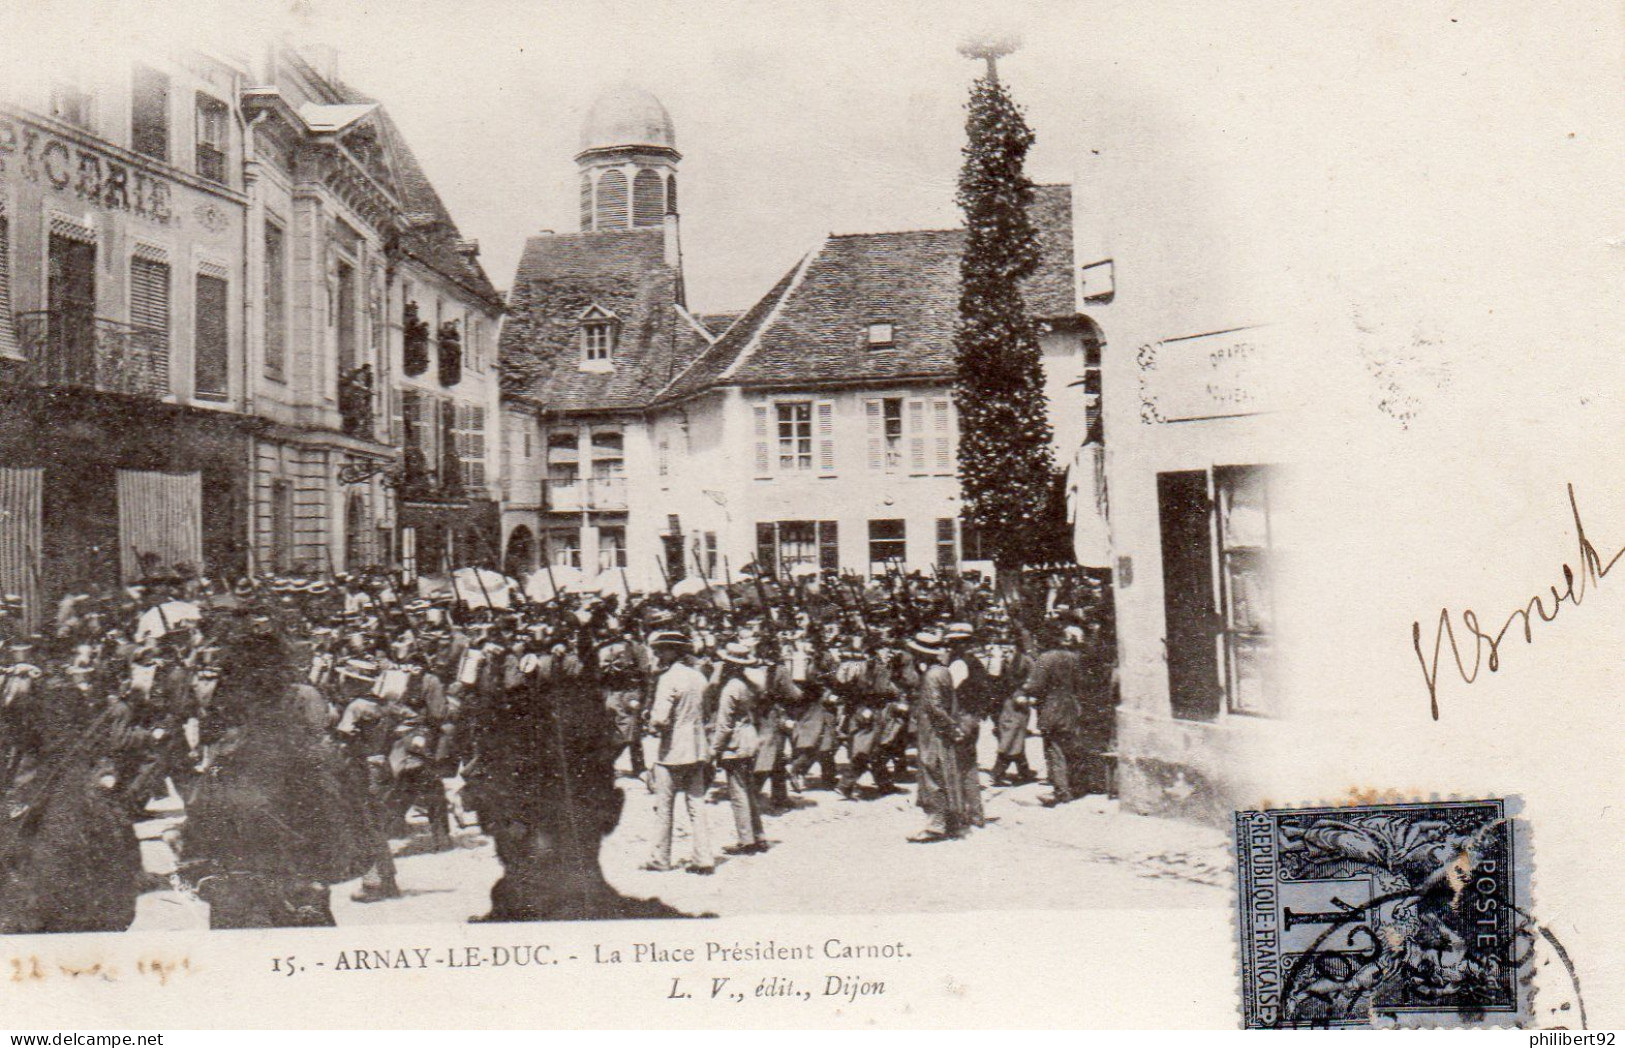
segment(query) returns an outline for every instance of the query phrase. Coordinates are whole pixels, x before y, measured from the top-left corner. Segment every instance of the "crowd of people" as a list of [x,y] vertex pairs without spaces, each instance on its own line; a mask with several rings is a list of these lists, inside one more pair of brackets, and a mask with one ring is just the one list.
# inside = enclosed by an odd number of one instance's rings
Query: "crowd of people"
[[[1109,621],[1099,600],[1014,614],[985,582],[896,574],[870,581],[815,575],[687,595],[562,593],[536,603],[516,589],[477,601],[455,587],[425,595],[380,572],[318,579],[250,578],[225,588],[188,573],[155,576],[107,595],[73,594],[31,630],[16,597],[0,602],[0,778],[9,816],[0,828],[0,932],[118,930],[129,926],[148,882],[134,826],[178,795],[185,815],[165,837],[178,861],[169,885],[205,900],[213,927],[332,925],[331,886],[360,877],[355,902],[389,899],[401,893],[390,841],[407,835],[408,815],[422,812],[430,849],[452,848],[454,827],[479,823],[503,865],[486,920],[673,915],[660,902],[623,898],[602,878],[598,846],[619,822],[628,776],[656,796],[657,835],[644,869],[711,874],[717,860],[701,805],[720,780],[733,814],[735,840],[719,851],[748,857],[771,847],[762,821],[815,789],[855,804],[913,787],[925,821],[909,842],[950,842],[985,824],[983,785],[1035,781],[1026,753],[1033,719],[1042,737],[1049,806],[1108,791],[1113,696]],[[672,830],[684,807],[692,855],[674,863]],[[977,737],[986,729],[997,737],[992,767],[980,767]]]

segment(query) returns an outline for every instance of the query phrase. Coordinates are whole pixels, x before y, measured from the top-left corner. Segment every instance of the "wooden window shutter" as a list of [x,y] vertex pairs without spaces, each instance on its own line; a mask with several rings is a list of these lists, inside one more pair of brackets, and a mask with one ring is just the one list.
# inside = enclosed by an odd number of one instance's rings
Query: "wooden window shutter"
[[935,471],[939,473],[953,472],[953,461],[951,430],[951,402],[945,398],[932,400],[933,430]]
[[834,401],[822,400],[815,403],[815,409],[818,455],[818,468],[821,473],[830,474],[835,473]]
[[880,399],[865,400],[865,413],[868,456],[868,468],[872,471],[878,471],[884,468],[884,438],[883,403]]
[[765,478],[771,476],[771,465],[769,439],[769,408],[764,405],[754,406],[754,430],[756,445],[755,464],[757,478]]
[[920,399],[910,399],[907,404],[908,413],[909,459],[910,473],[921,474],[926,472],[925,402]]
[[[0,353],[15,355],[19,352],[15,329],[11,292],[9,221],[5,213],[0,213]],[[20,587],[14,587],[12,592],[21,592]]]

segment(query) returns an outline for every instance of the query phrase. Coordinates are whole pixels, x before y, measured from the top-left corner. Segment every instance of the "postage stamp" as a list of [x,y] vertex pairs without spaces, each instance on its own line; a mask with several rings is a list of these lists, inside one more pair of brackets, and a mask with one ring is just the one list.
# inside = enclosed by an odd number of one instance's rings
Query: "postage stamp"
[[1529,990],[1524,976],[1530,869],[1514,800],[1481,800],[1236,812],[1235,825],[1243,1027],[1253,1028],[1516,1025],[1527,1016]]

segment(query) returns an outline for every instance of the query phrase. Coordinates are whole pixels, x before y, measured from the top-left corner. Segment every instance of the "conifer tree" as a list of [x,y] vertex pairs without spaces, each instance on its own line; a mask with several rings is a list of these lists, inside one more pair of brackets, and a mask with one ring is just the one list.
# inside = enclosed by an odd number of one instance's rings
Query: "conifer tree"
[[960,430],[958,457],[966,520],[980,531],[985,547],[1002,573],[1045,557],[1054,547],[1052,441],[1036,325],[1027,313],[1020,282],[1039,266],[1039,243],[1029,211],[1035,188],[1024,171],[1025,157],[1035,138],[1018,107],[998,79],[994,60],[1010,48],[982,45],[965,53],[987,59],[988,73],[974,83],[968,104],[967,136],[956,198],[964,213],[967,234],[961,265],[959,312],[955,341],[957,372],[955,394]]

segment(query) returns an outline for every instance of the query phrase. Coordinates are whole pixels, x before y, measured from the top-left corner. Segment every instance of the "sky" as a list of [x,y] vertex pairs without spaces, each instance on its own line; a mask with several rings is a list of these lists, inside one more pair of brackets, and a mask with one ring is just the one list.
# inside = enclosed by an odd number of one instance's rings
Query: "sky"
[[1279,103],[1294,87],[1271,73],[1282,56],[1281,34],[1312,40],[1313,28],[1284,4],[1130,3],[1123,0],[1007,0],[996,5],[965,0],[554,0],[307,0],[308,17],[292,20],[281,3],[262,0],[34,0],[8,13],[48,23],[56,38],[42,50],[85,54],[131,35],[244,47],[253,35],[296,29],[339,50],[340,75],[388,106],[467,237],[477,238],[493,282],[508,287],[526,235],[546,229],[571,232],[578,225],[574,154],[583,117],[598,93],[627,80],[656,94],[673,116],[680,151],[685,260],[691,301],[702,310],[746,308],[824,234],[954,226],[960,221],[953,196],[964,133],[964,102],[981,65],[957,53],[964,39],[986,31],[1018,35],[1023,45],[1000,69],[1038,136],[1028,171],[1039,182],[1071,181],[1086,162],[1114,163],[1142,184],[1159,184],[1206,207],[1225,166],[1279,129]]

